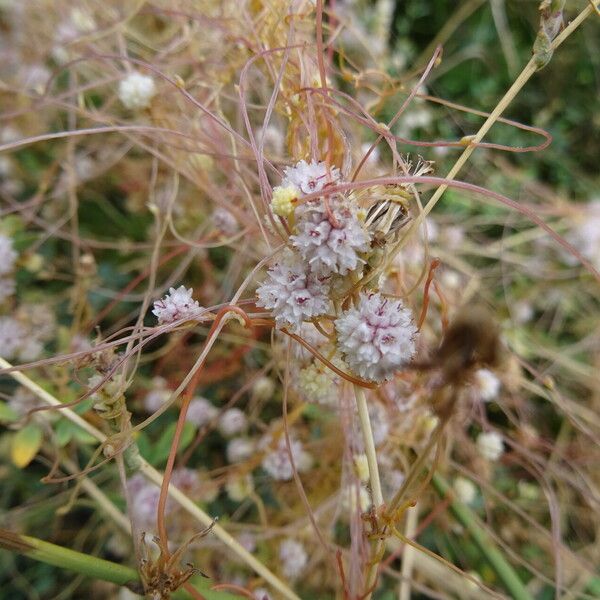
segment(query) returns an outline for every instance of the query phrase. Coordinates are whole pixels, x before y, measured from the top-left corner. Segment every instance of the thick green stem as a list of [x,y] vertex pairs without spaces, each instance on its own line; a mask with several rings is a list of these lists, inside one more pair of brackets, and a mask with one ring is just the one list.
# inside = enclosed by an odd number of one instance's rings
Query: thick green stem
[[453,495],[449,485],[440,475],[434,474],[432,478],[433,485],[440,497],[450,499],[450,509],[454,516],[469,533],[478,547],[507,589],[514,600],[534,600],[527,590],[525,586],[510,564],[506,560],[480,524],[476,515],[465,505],[457,500]]
[[[21,554],[37,561],[75,572],[90,578],[102,580],[122,586],[128,585],[137,590],[141,590],[141,583],[139,573],[133,568],[66,548],[32,537],[18,534],[4,529],[0,529],[0,548]],[[227,593],[213,590],[209,587],[214,584],[205,579],[198,578],[193,584],[207,600],[234,600],[240,597]],[[182,590],[178,590],[172,597],[181,600],[189,598],[189,594]]]
[[73,571],[92,578],[99,579],[121,585],[139,581],[139,575],[135,569],[72,550],[28,536],[18,534],[4,529],[0,529],[0,547],[15,552],[22,554],[41,562]]

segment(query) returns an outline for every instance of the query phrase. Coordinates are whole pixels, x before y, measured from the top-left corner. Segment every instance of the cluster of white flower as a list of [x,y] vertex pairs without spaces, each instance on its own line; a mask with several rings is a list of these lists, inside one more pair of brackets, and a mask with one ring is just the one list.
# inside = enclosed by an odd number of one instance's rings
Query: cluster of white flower
[[198,301],[192,299],[193,289],[186,289],[183,285],[178,288],[170,288],[168,293],[165,297],[154,302],[152,313],[158,318],[158,325],[173,323],[182,319],[191,320],[196,319],[201,308]]
[[326,163],[313,161],[308,163],[304,160],[300,160],[295,166],[284,169],[284,176],[281,186],[286,187],[293,186],[299,189],[302,193],[307,195],[321,191],[327,183],[337,183],[340,179],[340,174],[338,169],[334,167],[328,167]]
[[501,383],[498,377],[493,372],[488,369],[479,369],[474,374],[473,389],[478,398],[485,402],[489,402],[497,398],[501,387]]
[[14,279],[11,274],[14,269],[17,254],[13,247],[12,239],[0,233],[0,303],[15,292],[15,284]]
[[165,379],[161,377],[154,377],[152,380],[152,388],[145,396],[143,402],[144,409],[149,413],[153,413],[160,409],[169,397],[171,393],[167,386],[167,383]]
[[[132,505],[135,507],[135,515],[141,528],[146,529],[155,527],[157,510],[160,494],[160,488],[146,480],[143,475],[138,473],[129,479],[127,486]],[[173,509],[173,502],[169,499],[167,502],[167,512]]]
[[334,322],[338,337],[338,348],[350,368],[363,378],[379,382],[389,379],[395,371],[410,361],[415,352],[415,338],[417,331],[410,311],[398,300],[387,299],[377,293],[368,294],[362,293],[356,307],[346,311]]
[[240,408],[232,408],[225,411],[221,416],[218,423],[218,429],[224,437],[230,437],[240,433],[246,429],[248,422],[245,414]]
[[473,503],[477,496],[477,489],[471,480],[459,476],[455,478],[453,485],[453,489],[458,499],[463,503],[469,505]]
[[186,421],[190,422],[198,427],[201,427],[207,424],[215,418],[218,412],[217,408],[207,399],[201,397],[197,397],[192,399],[189,405],[186,417]]
[[226,448],[226,452],[227,460],[231,463],[241,462],[246,460],[254,453],[256,445],[253,440],[243,437],[237,437],[239,438],[234,438],[229,441]]
[[223,234],[229,236],[236,234],[239,227],[237,220],[233,214],[225,208],[220,207],[215,209],[212,215],[212,221],[215,228]]
[[[593,264],[595,268],[600,270],[600,198],[590,201],[584,208],[580,216],[575,221],[575,226],[565,238],[586,258]],[[566,261],[570,264],[575,264],[576,260],[571,254],[567,254]]]
[[359,254],[369,251],[371,237],[364,223],[359,219],[357,209],[352,198],[331,197],[327,200],[320,198],[312,199],[296,208],[297,200],[306,195],[321,192],[329,183],[334,185],[340,181],[339,170],[322,162],[300,160],[295,166],[286,168],[281,185],[274,188],[272,206],[273,213],[282,217],[296,216],[289,223],[294,229],[290,239],[290,246],[282,260],[270,269],[266,281],[257,289],[258,305],[271,310],[279,326],[291,326],[298,330],[303,321],[325,314],[331,306],[329,296],[332,275],[346,275],[366,262]]
[[330,370],[315,362],[300,370],[297,377],[297,382],[298,388],[308,402],[315,402],[327,406],[335,406],[337,382],[339,378]]
[[[18,387],[8,402],[8,406],[17,417],[22,417],[28,414],[31,410],[45,405],[41,400],[26,388],[22,387]],[[44,415],[47,416],[51,415],[53,413],[49,412]]]
[[308,562],[308,556],[304,547],[301,543],[291,539],[286,539],[281,542],[279,550],[279,557],[281,562],[281,566],[283,574],[290,579],[297,579],[305,569]]
[[0,357],[8,359],[16,357],[23,359],[21,355],[21,350],[25,347],[27,340],[27,330],[21,323],[12,317],[8,316],[0,316]]
[[128,74],[119,84],[118,94],[121,101],[126,108],[131,109],[142,109],[148,107],[152,99],[156,93],[156,87],[152,77],[134,71]]
[[[261,464],[263,469],[274,479],[280,481],[290,481],[293,477],[293,470],[289,455],[285,437],[282,435],[277,441],[274,447],[270,447],[272,443],[272,439],[269,434],[260,442],[260,448],[267,450]],[[308,470],[312,463],[312,457],[305,451],[301,442],[292,438],[290,441],[290,447],[296,469],[300,472]]]
[[370,236],[367,230],[351,208],[332,202],[328,212],[323,203],[307,209],[298,223],[296,235],[291,236],[292,245],[297,248],[302,257],[310,266],[314,273],[325,276],[335,273],[342,275],[354,270],[363,262],[358,253],[365,252],[369,249]]
[[275,265],[269,270],[267,279],[257,290],[258,301],[257,305],[272,310],[278,325],[283,326],[287,325],[298,328],[305,319],[325,314],[330,307],[327,282],[312,274],[298,256],[287,253],[282,262]]
[[212,219],[214,226],[218,231],[227,236],[233,236],[238,230],[238,222],[234,215],[226,209],[222,207],[217,207],[212,215]]
[[500,434],[494,431],[483,432],[478,435],[476,442],[477,447],[481,455],[486,459],[490,461],[496,461],[501,457],[504,452],[504,447],[502,437]]
[[252,495],[254,491],[254,484],[252,474],[248,473],[228,478],[225,484],[225,490],[229,498],[235,502],[242,502]]

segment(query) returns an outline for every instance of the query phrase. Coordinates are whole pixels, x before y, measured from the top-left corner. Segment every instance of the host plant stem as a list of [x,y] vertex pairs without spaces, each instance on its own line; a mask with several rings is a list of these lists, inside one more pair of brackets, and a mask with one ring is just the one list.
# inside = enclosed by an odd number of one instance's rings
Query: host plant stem
[[[212,525],[212,531],[219,540],[284,597],[288,600],[302,600],[291,589],[254,556],[250,553],[225,530],[219,525],[205,512],[178,489],[170,484],[169,493],[178,504],[205,527]],[[21,372],[13,371],[8,374],[32,392],[47,404],[51,406],[63,406],[61,402]],[[79,426],[102,443],[106,442],[107,438],[103,433],[69,408],[61,408],[60,414]],[[144,459],[140,456],[138,460],[139,470],[145,477],[159,486],[162,484],[162,475]],[[12,368],[12,364],[0,357],[0,368]]]
[[[377,515],[383,504],[383,498],[379,474],[375,445],[369,416],[365,391],[361,386],[354,385],[354,389],[356,400],[360,425],[367,459],[372,497],[375,514]],[[369,566],[367,571],[366,584],[367,595],[363,596],[364,600],[369,600],[371,597],[371,589],[376,582],[379,562],[384,548],[384,540],[377,537],[373,543]]]

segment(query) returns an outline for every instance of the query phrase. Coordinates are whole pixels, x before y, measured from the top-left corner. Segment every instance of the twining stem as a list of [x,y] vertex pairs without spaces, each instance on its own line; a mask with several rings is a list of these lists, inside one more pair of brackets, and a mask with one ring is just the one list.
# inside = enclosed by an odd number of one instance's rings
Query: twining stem
[[[194,394],[202,370],[203,360],[198,366],[183,395],[182,403],[163,478],[157,511],[157,526],[159,542],[163,555],[168,558],[170,554],[168,547],[168,537],[165,514],[169,485],[181,436],[183,431],[189,406]],[[217,339],[219,333],[226,323],[228,317],[234,313],[243,319],[248,327],[251,323],[245,312],[236,306],[226,306],[219,311],[208,333],[207,340],[202,356],[205,360],[209,350]]]
[[[370,483],[373,502],[376,514],[383,504],[383,498],[380,480],[375,445],[368,410],[365,392],[362,387],[355,385],[354,388],[359,418],[368,466]],[[378,567],[384,547],[384,540],[378,537],[372,545],[372,549],[371,560],[367,571],[366,584],[366,595],[362,596],[363,600],[370,600],[377,578]]]
[[[499,102],[475,135],[470,138],[470,142],[447,175],[445,179],[454,180],[457,175],[484,137],[532,76],[538,69],[535,56],[526,65],[512,85]],[[442,184],[437,189],[427,204],[414,219],[410,230],[404,238],[405,242],[399,244],[394,250],[394,255],[398,253],[407,241],[413,237],[409,234],[418,228],[437,203],[448,188],[448,184]],[[595,9],[595,1],[585,8],[553,41],[551,45],[552,52],[559,47],[584,21]]]
[[505,559],[495,544],[488,536],[483,527],[479,524],[478,519],[471,509],[453,497],[449,486],[440,474],[433,474],[432,481],[434,487],[442,499],[450,498],[450,509],[454,516],[469,533],[480,550],[510,593],[510,597],[516,600],[534,600],[512,567]]
[[[242,561],[252,569],[278,592],[284,598],[288,600],[302,600],[293,591],[259,560],[247,550],[195,503],[176,487],[170,484],[168,490],[171,497],[187,512],[205,527],[213,525],[211,532]],[[61,402],[21,372],[11,370],[8,374],[50,406],[64,406]],[[107,438],[104,434],[76,413],[69,408],[61,408],[61,415],[78,425],[101,443],[107,442]],[[163,476],[142,457],[136,457],[139,472],[158,486],[162,486]],[[0,356],[0,368],[10,369],[14,366]]]

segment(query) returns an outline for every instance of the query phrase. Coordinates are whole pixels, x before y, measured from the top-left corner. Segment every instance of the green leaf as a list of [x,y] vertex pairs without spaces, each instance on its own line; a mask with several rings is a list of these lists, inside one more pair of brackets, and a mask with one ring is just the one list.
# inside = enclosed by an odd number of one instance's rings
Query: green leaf
[[[176,422],[172,422],[165,430],[151,452],[152,459],[151,461],[155,466],[167,460],[176,428]],[[187,422],[184,425],[178,449],[178,452],[185,450],[194,439],[196,431],[196,426],[191,423]]]
[[6,402],[0,401],[0,422],[12,422],[18,420],[18,415]]
[[41,446],[43,438],[43,433],[40,427],[34,423],[30,423],[16,433],[12,440],[11,447],[11,459],[17,468],[25,468],[36,455]]
[[72,426],[71,427],[71,422],[66,419],[60,419],[57,423],[55,427],[55,431],[56,441],[59,447],[65,447],[71,440],[73,436],[74,430]]
[[74,428],[73,435],[74,438],[81,443],[86,444],[93,444],[97,443],[97,439],[87,432],[77,426],[73,425]]

